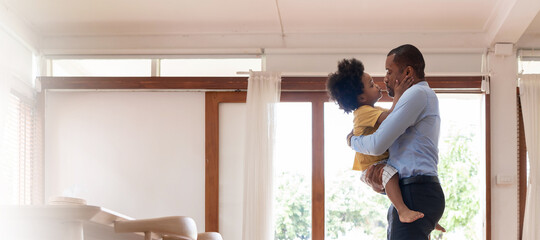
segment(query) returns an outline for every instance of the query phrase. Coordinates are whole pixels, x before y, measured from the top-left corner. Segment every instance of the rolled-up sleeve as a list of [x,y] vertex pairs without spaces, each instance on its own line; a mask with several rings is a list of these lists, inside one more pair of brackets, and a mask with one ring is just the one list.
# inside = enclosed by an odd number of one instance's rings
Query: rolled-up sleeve
[[418,120],[427,103],[427,96],[425,92],[420,89],[417,89],[413,86],[402,95],[391,114],[386,118],[375,133],[365,136],[353,136],[351,139],[351,147],[356,151],[363,154],[372,155],[381,155],[405,132],[407,128],[414,125]]

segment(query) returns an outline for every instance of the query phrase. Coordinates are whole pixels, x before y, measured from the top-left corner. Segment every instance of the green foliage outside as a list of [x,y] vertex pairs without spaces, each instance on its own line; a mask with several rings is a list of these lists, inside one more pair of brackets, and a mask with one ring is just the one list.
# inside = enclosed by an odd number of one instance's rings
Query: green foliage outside
[[347,171],[336,178],[338,182],[329,184],[334,187],[325,190],[328,195],[326,202],[326,239],[340,239],[350,232],[353,231],[361,232],[362,239],[385,239],[386,233],[386,215],[390,202],[386,196],[376,193],[369,187],[360,181],[360,172],[354,171]]
[[[460,232],[461,237],[465,239],[478,239],[479,229],[478,223],[475,218],[478,216],[480,210],[479,195],[480,180],[478,172],[478,161],[474,156],[470,148],[472,137],[466,136],[456,136],[447,140],[447,143],[451,146],[447,152],[440,155],[439,169],[439,173],[442,186],[445,193],[446,201],[445,213],[439,223],[445,227],[449,233]],[[438,233],[433,233],[431,239],[445,239],[440,237]]]
[[303,240],[310,239],[311,235],[311,179],[307,179],[300,175],[287,172],[279,174],[277,179],[278,183],[278,188],[276,192],[276,204],[274,216],[275,216],[275,239],[286,240]]
[[[447,151],[440,154],[439,173],[446,198],[446,208],[440,224],[446,228],[448,233],[442,235],[435,230],[432,235],[432,239],[449,239],[449,236],[458,236],[464,239],[477,239],[479,226],[475,220],[479,213],[478,190],[480,182],[478,171],[478,161],[472,153],[470,147],[472,138],[465,136],[455,136],[445,141],[450,145]],[[375,193],[359,180],[360,173],[349,169],[336,178],[336,182],[326,183],[326,239],[345,239],[352,232],[361,239],[386,239],[386,214],[390,203],[386,196]],[[276,193],[275,234],[275,240],[300,240],[311,239],[311,180],[297,174],[286,172],[280,174],[277,178],[278,188]]]

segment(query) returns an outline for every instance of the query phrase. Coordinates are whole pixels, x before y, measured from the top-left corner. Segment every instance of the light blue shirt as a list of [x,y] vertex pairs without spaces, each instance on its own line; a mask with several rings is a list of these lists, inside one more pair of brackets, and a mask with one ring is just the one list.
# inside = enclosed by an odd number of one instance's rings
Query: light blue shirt
[[401,178],[411,177],[420,175],[437,176],[438,152],[438,143],[440,131],[440,119],[438,99],[435,93],[429,86],[427,82],[423,81],[412,86],[401,96],[393,110],[382,123],[376,132],[371,135],[363,136],[353,136],[351,140],[351,147],[356,151],[364,154],[373,155],[381,155],[388,149],[390,155],[388,163],[397,169]]

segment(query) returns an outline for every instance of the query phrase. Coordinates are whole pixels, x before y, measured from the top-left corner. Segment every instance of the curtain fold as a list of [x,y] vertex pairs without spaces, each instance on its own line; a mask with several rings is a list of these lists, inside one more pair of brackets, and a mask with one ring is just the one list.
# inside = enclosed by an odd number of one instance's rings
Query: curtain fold
[[526,74],[521,77],[519,84],[523,115],[525,136],[530,166],[529,179],[527,189],[526,205],[525,210],[522,240],[533,240],[540,239],[540,228],[537,227],[540,225],[540,191],[538,183],[540,172],[539,164],[540,158],[540,74]]
[[274,240],[273,215],[273,158],[275,135],[275,106],[280,100],[281,73],[261,72],[250,72],[250,76],[248,80],[246,124],[246,149],[244,161],[244,174],[243,217],[242,236],[243,240]]

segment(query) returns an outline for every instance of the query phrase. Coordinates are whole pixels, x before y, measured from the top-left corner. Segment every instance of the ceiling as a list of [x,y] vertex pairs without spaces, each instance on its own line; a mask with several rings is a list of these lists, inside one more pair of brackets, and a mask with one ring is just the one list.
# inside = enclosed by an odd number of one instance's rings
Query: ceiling
[[536,16],[531,23],[519,40],[517,43],[518,46],[522,48],[532,48],[532,49],[536,48],[536,49],[540,48],[540,13],[536,15]]
[[409,1],[395,0],[378,1],[374,0],[226,0],[200,0],[194,1],[182,0],[0,0],[0,15],[5,15],[1,19],[25,34],[33,46],[44,51],[104,49],[141,49],[264,48],[384,48],[405,42],[409,42],[433,48],[486,48],[497,42],[517,42],[523,34],[536,35],[540,32],[540,20],[537,16],[540,9],[540,1],[522,0],[413,0]]

